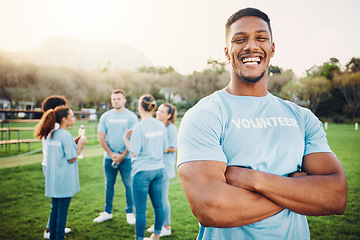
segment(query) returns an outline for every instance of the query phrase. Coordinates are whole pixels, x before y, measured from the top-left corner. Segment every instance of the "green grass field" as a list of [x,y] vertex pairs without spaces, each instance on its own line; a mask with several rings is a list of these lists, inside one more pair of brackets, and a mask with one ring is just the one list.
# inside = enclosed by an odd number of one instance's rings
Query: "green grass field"
[[340,160],[344,167],[346,173],[348,184],[348,197],[347,208],[344,214],[339,216],[308,217],[311,235],[312,239],[360,239],[360,171],[360,130],[356,131],[355,130],[354,124],[329,124],[329,127],[327,131],[327,137],[330,146]]
[[[44,179],[40,162],[22,166],[0,169],[0,239],[42,239],[50,209],[51,199],[44,196]],[[85,157],[79,161],[80,183],[80,193],[75,194],[70,205],[67,226],[73,230],[66,239],[134,239],[135,229],[133,225],[127,225],[125,217],[125,210],[124,188],[119,178],[115,188],[114,216],[112,220],[98,224],[91,222],[103,210],[104,200],[104,178],[101,153],[97,156]],[[360,194],[360,165],[360,131],[354,131],[354,125],[346,124],[329,124],[328,135],[329,144],[344,166],[347,175],[349,192],[346,212],[340,216],[308,217],[312,239],[360,239],[360,206],[359,202]],[[171,180],[169,196],[172,209],[172,236],[160,238],[163,239],[196,239],[199,226],[190,209],[181,187],[178,176]],[[148,203],[147,228],[153,223],[154,216],[150,201]],[[3,162],[0,158],[0,167]]]

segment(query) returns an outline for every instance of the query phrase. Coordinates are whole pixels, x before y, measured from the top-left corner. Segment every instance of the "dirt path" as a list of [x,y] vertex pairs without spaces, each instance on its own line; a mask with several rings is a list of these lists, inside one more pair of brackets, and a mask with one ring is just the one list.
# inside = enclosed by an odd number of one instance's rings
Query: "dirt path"
[[[28,164],[37,163],[41,164],[43,156],[40,150],[40,153],[37,153],[29,155],[23,155],[0,159],[0,169],[2,168],[6,168],[19,166]],[[94,145],[96,146],[90,146],[85,148],[84,152],[84,156],[92,157],[93,156],[102,156],[104,152],[103,148],[99,145]]]

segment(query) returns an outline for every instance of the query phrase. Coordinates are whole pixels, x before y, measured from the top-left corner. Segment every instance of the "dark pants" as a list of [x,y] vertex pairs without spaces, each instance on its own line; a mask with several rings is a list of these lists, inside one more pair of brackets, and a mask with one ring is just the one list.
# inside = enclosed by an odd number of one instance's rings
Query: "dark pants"
[[65,232],[64,232],[66,224],[69,205],[70,205],[71,197],[67,198],[52,198],[52,202],[51,209],[49,226],[50,234],[50,239],[53,240],[63,240],[65,237]]

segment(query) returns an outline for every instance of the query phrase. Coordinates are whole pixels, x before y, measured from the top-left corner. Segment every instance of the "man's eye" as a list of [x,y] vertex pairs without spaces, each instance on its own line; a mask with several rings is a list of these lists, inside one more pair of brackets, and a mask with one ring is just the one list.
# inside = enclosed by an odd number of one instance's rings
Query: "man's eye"
[[258,37],[257,39],[261,41],[265,41],[269,38],[265,37]]
[[232,42],[239,43],[245,42],[245,38],[239,38],[237,39],[236,39]]

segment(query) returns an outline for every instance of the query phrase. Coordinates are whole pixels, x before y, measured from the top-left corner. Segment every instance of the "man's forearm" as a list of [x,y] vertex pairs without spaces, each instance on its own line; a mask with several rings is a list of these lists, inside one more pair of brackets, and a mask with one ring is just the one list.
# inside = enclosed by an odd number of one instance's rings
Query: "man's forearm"
[[100,139],[99,143],[100,141],[100,144],[107,153],[111,156],[112,152],[113,153],[111,149],[109,147],[106,141],[101,141]]
[[204,226],[211,227],[236,227],[246,225],[260,221],[273,215],[282,210],[283,208],[266,198],[257,193],[236,187],[226,183],[224,175],[226,164],[214,161],[196,161],[183,164],[178,167],[179,178],[191,208],[198,221]]
[[300,214],[319,216],[324,215],[341,214],[345,211],[346,195],[344,199],[341,176],[335,174],[323,175],[311,175],[300,177],[291,178],[289,177],[282,177],[270,174],[262,174],[259,184],[257,184],[256,191],[282,206]]
[[319,167],[310,166],[309,170],[312,175],[297,177],[283,177],[267,173],[239,167],[229,167],[226,172],[227,182],[233,185],[259,193],[274,202],[297,213],[305,215],[322,215],[341,214],[345,210],[347,193],[346,182],[345,176],[341,168],[331,167],[332,161],[329,162],[330,167],[324,167],[317,170]]

